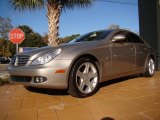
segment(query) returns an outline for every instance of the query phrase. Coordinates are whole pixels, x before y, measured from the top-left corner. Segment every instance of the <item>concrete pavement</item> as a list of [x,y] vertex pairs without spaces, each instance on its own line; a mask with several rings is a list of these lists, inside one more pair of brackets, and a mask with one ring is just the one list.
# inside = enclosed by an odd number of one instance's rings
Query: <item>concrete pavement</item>
[[80,98],[75,98],[67,94],[66,90],[59,91],[55,90],[39,89],[33,89],[27,90],[21,85],[4,85],[0,87],[0,120],[160,120],[160,72],[156,72],[154,76],[150,78],[140,77],[130,77],[118,79],[103,83],[99,91],[94,95],[90,97],[82,99]]

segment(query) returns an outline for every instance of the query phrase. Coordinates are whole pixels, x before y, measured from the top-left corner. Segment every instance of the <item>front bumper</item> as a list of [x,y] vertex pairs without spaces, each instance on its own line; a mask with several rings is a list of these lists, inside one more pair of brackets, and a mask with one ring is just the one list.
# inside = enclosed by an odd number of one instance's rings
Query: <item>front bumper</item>
[[[45,65],[35,66],[24,66],[18,67],[11,65],[8,66],[7,69],[9,73],[11,76],[9,81],[12,83],[18,83],[27,86],[29,86],[41,88],[45,88],[62,89],[66,89],[68,86],[68,81],[69,69],[72,61],[70,60],[54,60],[49,63]],[[46,78],[46,81],[41,83],[36,83],[34,78],[38,76],[41,76]],[[62,73],[56,73],[57,70],[63,70],[66,72]]]

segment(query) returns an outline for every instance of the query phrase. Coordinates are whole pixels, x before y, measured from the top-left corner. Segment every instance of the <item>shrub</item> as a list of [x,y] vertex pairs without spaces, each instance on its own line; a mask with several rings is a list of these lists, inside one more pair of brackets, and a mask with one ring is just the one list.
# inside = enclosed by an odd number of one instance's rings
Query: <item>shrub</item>
[[4,75],[6,76],[0,76],[0,85],[5,84],[3,83],[8,83],[9,77],[9,75]]

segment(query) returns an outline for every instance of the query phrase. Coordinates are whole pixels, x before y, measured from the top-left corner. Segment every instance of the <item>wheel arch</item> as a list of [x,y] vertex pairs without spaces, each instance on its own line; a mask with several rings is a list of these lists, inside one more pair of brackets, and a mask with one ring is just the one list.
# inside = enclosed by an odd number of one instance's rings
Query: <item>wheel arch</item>
[[156,58],[153,54],[149,55],[148,59],[150,56],[156,63]]
[[154,54],[149,54],[146,60],[145,65],[145,70],[147,66],[147,62],[150,57],[153,59],[155,64],[156,64],[156,58]]
[[[67,80],[68,80],[68,86],[69,86],[69,80],[71,71],[74,65],[77,61],[78,60],[82,58],[88,58],[94,61],[96,64],[98,68],[99,72],[100,81],[101,83],[101,74],[102,70],[101,67],[102,69],[101,65],[100,60],[97,59],[94,55],[90,54],[82,54],[84,55],[79,55],[79,56],[75,58],[71,64],[70,68],[69,69]],[[68,87],[67,87],[67,88],[68,88]]]
[[[147,64],[147,60],[151,57],[154,61],[156,64],[156,58],[154,54],[149,54],[146,60],[146,64]],[[145,65],[145,67],[146,67],[146,66]]]

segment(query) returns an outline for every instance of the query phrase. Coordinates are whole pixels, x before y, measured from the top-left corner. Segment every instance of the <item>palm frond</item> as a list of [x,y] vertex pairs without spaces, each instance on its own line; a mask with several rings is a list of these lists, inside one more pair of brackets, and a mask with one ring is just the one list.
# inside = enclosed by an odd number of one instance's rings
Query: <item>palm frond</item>
[[19,10],[19,11],[28,9],[29,10],[34,10],[43,8],[45,5],[45,4],[44,0],[9,0],[9,2],[11,5],[15,10]]
[[85,8],[92,6],[92,5],[95,0],[47,0],[48,3],[53,4],[58,4],[62,6],[61,8],[64,10],[68,9],[72,9],[78,7],[83,8],[87,7]]

